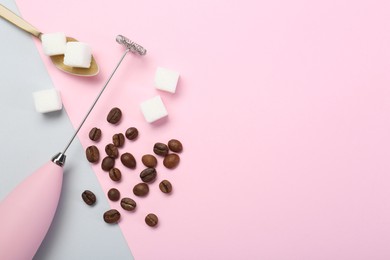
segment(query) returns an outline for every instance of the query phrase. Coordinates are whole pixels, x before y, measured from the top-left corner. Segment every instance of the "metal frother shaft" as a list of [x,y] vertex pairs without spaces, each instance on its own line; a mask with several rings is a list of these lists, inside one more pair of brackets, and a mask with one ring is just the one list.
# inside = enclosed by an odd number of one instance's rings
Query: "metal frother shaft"
[[68,143],[65,147],[63,151],[57,154],[52,158],[52,162],[56,163],[57,165],[62,166],[65,164],[66,157],[65,153],[71,144],[88,117],[93,109],[112,78],[115,73],[122,62],[127,53],[130,52],[141,55],[146,55],[146,50],[142,46],[136,43],[121,35],[116,36],[116,41],[120,44],[125,45],[126,49],[124,53],[120,59],[118,63],[111,74],[101,90],[92,104],[90,108],[84,118],[75,132]]

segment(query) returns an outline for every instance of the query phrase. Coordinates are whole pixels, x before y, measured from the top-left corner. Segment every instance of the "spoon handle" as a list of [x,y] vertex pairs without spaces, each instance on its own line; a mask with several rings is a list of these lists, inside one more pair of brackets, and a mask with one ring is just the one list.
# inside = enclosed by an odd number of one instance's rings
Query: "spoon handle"
[[7,8],[1,4],[0,5],[0,17],[4,18],[4,19],[20,28],[38,38],[39,38],[42,33],[33,26],[23,19]]

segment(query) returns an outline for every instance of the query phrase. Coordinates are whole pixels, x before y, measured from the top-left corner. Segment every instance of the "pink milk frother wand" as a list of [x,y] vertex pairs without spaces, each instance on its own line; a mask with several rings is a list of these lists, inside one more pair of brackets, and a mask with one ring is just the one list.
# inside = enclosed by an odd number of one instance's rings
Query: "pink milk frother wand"
[[102,89],[95,100],[78,128],[63,151],[54,156],[51,161],[48,162],[32,174],[11,192],[0,204],[0,260],[27,260],[33,258],[44,238],[50,226],[56,211],[62,187],[63,173],[63,168],[66,158],[65,153],[74,139],[89,115],[113,76],[124,58],[129,51],[141,55],[145,55],[146,51],[143,47],[131,41],[124,36],[118,35],[116,41],[122,45],[126,46],[126,50]]

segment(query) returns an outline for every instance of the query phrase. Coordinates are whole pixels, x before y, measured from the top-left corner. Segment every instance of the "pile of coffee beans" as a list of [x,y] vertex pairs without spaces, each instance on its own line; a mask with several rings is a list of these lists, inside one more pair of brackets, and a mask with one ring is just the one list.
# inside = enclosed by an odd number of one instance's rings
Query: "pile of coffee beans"
[[[100,167],[103,172],[107,172],[110,179],[115,183],[121,181],[123,175],[118,164],[118,160],[125,169],[135,170],[137,165],[137,160],[133,154],[127,151],[120,154],[119,148],[124,146],[126,139],[130,141],[135,141],[139,135],[137,127],[131,126],[124,133],[118,132],[112,135],[112,142],[105,145],[103,153],[99,149],[95,144],[91,144],[85,151],[86,158],[91,163],[96,164],[100,162]],[[144,154],[141,158],[141,164],[146,167],[139,173],[140,182],[135,184],[132,190],[135,197],[145,197],[149,194],[150,186],[156,179],[158,173],[156,169],[158,162],[158,158],[161,158],[164,166],[168,169],[174,169],[179,165],[180,161],[179,153],[183,152],[183,145],[178,139],[171,139],[166,143],[160,142],[156,142],[152,149],[154,154]],[[111,201],[118,202],[122,209],[128,211],[133,211],[137,208],[137,203],[133,198],[127,197],[121,198],[121,193],[117,188],[113,187],[107,191],[107,196]],[[109,112],[107,116],[107,122],[117,126],[121,120],[122,116],[122,112],[118,107],[114,107]],[[120,212],[116,209],[110,209],[103,214],[103,220],[107,223],[118,223],[121,217]],[[96,202],[96,196],[91,190],[85,190],[82,194],[83,201],[88,205],[94,205]],[[100,128],[94,126],[89,133],[89,138],[92,142],[96,143],[100,141],[103,134]],[[158,185],[160,191],[165,194],[171,193],[173,189],[172,183],[164,178]],[[151,227],[156,227],[158,223],[158,217],[153,213],[149,213],[145,218],[145,223]]]

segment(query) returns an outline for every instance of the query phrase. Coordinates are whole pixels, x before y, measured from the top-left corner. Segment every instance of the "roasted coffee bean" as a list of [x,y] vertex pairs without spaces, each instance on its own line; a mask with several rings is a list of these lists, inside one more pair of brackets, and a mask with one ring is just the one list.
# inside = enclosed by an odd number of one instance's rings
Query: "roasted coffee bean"
[[115,160],[111,157],[108,156],[106,157],[102,160],[101,166],[102,170],[107,171],[111,170],[114,166],[115,164]]
[[143,155],[141,161],[142,159],[142,163],[147,167],[154,168],[157,166],[157,160],[155,156],[150,154],[145,154],[147,155]]
[[120,219],[121,215],[119,211],[115,209],[111,209],[111,210],[106,211],[103,216],[104,221],[111,224],[113,223],[117,223]]
[[123,165],[131,169],[135,169],[136,167],[136,161],[134,157],[131,153],[126,153],[122,154],[120,158]]
[[122,147],[124,145],[125,139],[124,135],[121,133],[117,133],[119,134],[114,134],[112,138],[112,139],[114,146],[118,147]]
[[96,196],[95,195],[92,191],[88,190],[85,190],[82,194],[82,198],[84,202],[88,205],[92,205],[95,204],[96,200]]
[[146,196],[149,192],[149,188],[148,184],[144,183],[138,183],[138,184],[134,186],[133,191],[133,193],[137,196]]
[[123,198],[120,203],[121,206],[124,210],[131,211],[135,210],[136,206],[136,202],[133,199],[129,198],[125,197],[127,198]]
[[94,163],[98,162],[100,158],[100,154],[98,148],[95,146],[93,145],[86,148],[86,152],[85,152],[87,160],[92,163]]
[[125,133],[126,138],[129,140],[135,140],[138,136],[138,129],[134,127],[131,127],[127,129]]
[[169,154],[164,158],[163,162],[164,166],[169,169],[173,169],[173,168],[177,167],[180,161],[180,157],[176,154]]
[[90,140],[95,141],[96,141],[100,140],[102,132],[101,129],[95,127],[91,129],[89,133],[89,136]]
[[120,197],[120,193],[118,189],[114,188],[112,188],[108,191],[107,195],[110,200],[114,201],[118,201]]
[[122,116],[122,113],[120,109],[116,107],[115,107],[113,108],[112,108],[107,116],[107,121],[112,124],[117,124],[120,120]]
[[168,146],[171,151],[178,153],[182,152],[183,148],[183,147],[182,143],[178,140],[174,139],[172,139],[168,142]]
[[147,182],[148,183],[154,181],[156,178],[157,173],[155,168],[146,168],[140,173],[140,177],[143,182]]
[[121,180],[121,175],[122,177],[121,171],[117,168],[113,168],[109,170],[109,176],[111,179],[112,180],[116,182],[117,182]]
[[119,153],[118,149],[115,145],[110,143],[105,146],[105,151],[108,156],[113,158],[117,158],[119,157]]
[[155,227],[158,223],[158,218],[155,214],[151,213],[150,213],[145,217],[145,221],[148,226]]
[[162,156],[166,156],[168,154],[169,150],[168,146],[166,144],[162,143],[161,143],[157,142],[159,143],[155,143],[153,150],[155,154]]
[[168,180],[164,180],[160,182],[159,186],[160,190],[164,193],[170,193],[172,190],[172,185]]

